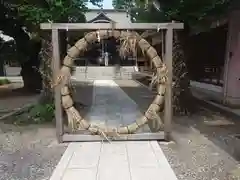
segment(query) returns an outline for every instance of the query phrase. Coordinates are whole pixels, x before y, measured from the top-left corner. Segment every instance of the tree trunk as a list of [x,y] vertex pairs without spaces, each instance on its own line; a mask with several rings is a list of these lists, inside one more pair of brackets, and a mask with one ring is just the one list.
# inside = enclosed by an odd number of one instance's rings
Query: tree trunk
[[21,69],[21,74],[23,81],[24,85],[24,89],[28,92],[36,93],[40,93],[42,88],[41,84],[41,76],[38,71],[34,68],[31,67],[30,63],[25,63],[21,65],[22,71]]
[[186,63],[187,54],[186,45],[186,40],[187,36],[185,36],[186,34],[185,33],[187,32],[176,32],[174,33],[173,52],[173,83],[174,81],[173,90],[173,105],[174,113],[177,114],[188,114],[194,111],[195,107],[194,108],[193,98],[190,87],[190,80]]
[[4,70],[5,72],[4,67],[4,61],[0,59],[0,76],[4,76],[5,74],[5,73]]
[[21,71],[21,75],[23,79],[24,85],[24,89],[27,91],[31,92],[35,92],[39,93],[42,89],[42,79],[41,75],[39,71],[40,63],[39,53],[41,49],[41,42],[36,41],[34,40],[30,40],[29,42],[31,49],[31,50],[28,55],[28,60],[20,64],[22,69]]

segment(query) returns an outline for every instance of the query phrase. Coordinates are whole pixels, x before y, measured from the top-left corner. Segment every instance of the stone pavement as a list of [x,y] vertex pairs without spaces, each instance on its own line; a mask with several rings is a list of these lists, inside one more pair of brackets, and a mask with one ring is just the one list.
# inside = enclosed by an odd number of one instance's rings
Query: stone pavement
[[71,143],[68,147],[59,163],[54,172],[50,180],[78,180],[82,178],[85,180],[155,180],[177,180],[177,179],[157,142],[155,141],[146,141],[144,142],[137,141],[133,142],[121,142],[103,143],[99,142],[77,143]]
[[[127,141],[123,142],[113,142],[109,143],[99,142],[71,143],[68,147],[59,163],[54,171],[50,180],[77,180],[81,178],[85,180],[145,180],[177,180],[175,175],[163,153],[159,145],[156,141]],[[118,86],[113,80],[98,80],[94,81],[93,100],[93,107],[87,116],[92,123],[96,123],[98,124],[104,120],[105,125],[114,125],[128,123],[134,120],[140,113],[135,102],[128,97]],[[97,117],[99,121],[95,121]],[[148,128],[143,131],[149,130]],[[97,110],[99,108],[102,110]]]
[[[138,108],[138,105],[112,80],[98,80],[93,82],[93,92],[92,105],[91,109],[86,118],[92,123],[100,126],[104,126],[115,127],[122,125],[123,126],[133,123],[136,119],[142,116]],[[138,130],[138,132],[150,132],[149,126],[145,125],[144,127]]]

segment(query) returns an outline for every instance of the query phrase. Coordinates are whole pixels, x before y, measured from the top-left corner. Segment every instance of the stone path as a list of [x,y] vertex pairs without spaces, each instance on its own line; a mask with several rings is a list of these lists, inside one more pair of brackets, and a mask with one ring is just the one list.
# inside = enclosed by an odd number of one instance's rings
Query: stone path
[[167,161],[161,149],[156,141],[150,141],[140,142],[134,141],[136,142],[121,142],[103,143],[99,142],[83,143],[71,143],[68,147],[59,163],[54,172],[50,180],[78,180],[82,178],[85,180],[155,180],[177,180],[175,175]]
[[[142,115],[139,110],[137,105],[115,82],[111,80],[96,80],[93,84],[93,93],[92,106],[90,111],[86,118],[93,124],[112,127],[116,127],[121,125],[124,126],[133,123],[136,119],[141,117]],[[142,128],[137,131],[139,132],[150,132],[148,125],[147,125]]]
[[[175,175],[163,153],[159,145],[156,141],[130,141],[126,142],[114,142],[108,143],[98,142],[76,143],[71,143],[68,147],[52,175],[51,180],[77,180],[81,178],[85,180],[162,180],[177,180]],[[119,124],[119,122],[123,124],[131,122],[139,115],[141,115],[134,101],[129,98],[118,86],[114,81],[96,80],[98,81],[94,81],[93,100],[93,105],[89,114],[87,115],[92,123],[98,123],[103,122],[110,126]],[[147,128],[143,131],[150,130]]]

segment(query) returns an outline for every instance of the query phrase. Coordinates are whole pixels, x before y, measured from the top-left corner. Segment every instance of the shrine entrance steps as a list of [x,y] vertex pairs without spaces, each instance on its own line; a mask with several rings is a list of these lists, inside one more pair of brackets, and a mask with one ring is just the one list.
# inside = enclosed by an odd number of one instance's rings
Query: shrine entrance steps
[[78,79],[81,80],[85,79],[92,80],[105,80],[124,79],[128,80],[130,79],[134,79],[137,73],[137,67],[135,66],[76,66],[73,75],[74,79]]

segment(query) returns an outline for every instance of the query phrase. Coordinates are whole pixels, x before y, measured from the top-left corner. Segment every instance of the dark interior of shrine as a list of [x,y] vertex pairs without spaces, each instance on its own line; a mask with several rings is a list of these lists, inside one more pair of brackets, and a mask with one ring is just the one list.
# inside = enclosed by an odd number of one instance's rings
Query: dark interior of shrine
[[105,61],[105,58],[108,58],[108,64],[107,66],[117,66],[115,65],[124,66],[132,66],[136,65],[136,61],[135,58],[131,57],[121,58],[119,54],[120,42],[121,41],[117,40],[113,37],[109,37],[109,38],[102,40],[99,42],[94,42],[84,54],[81,58],[77,59],[75,63],[77,67],[78,66],[106,66]]
[[223,85],[223,70],[225,59],[225,51],[226,47],[227,37],[228,23],[218,27],[202,33],[190,37],[189,42],[188,49],[189,47],[189,51],[187,62],[190,76],[191,80],[213,84],[221,86]]

